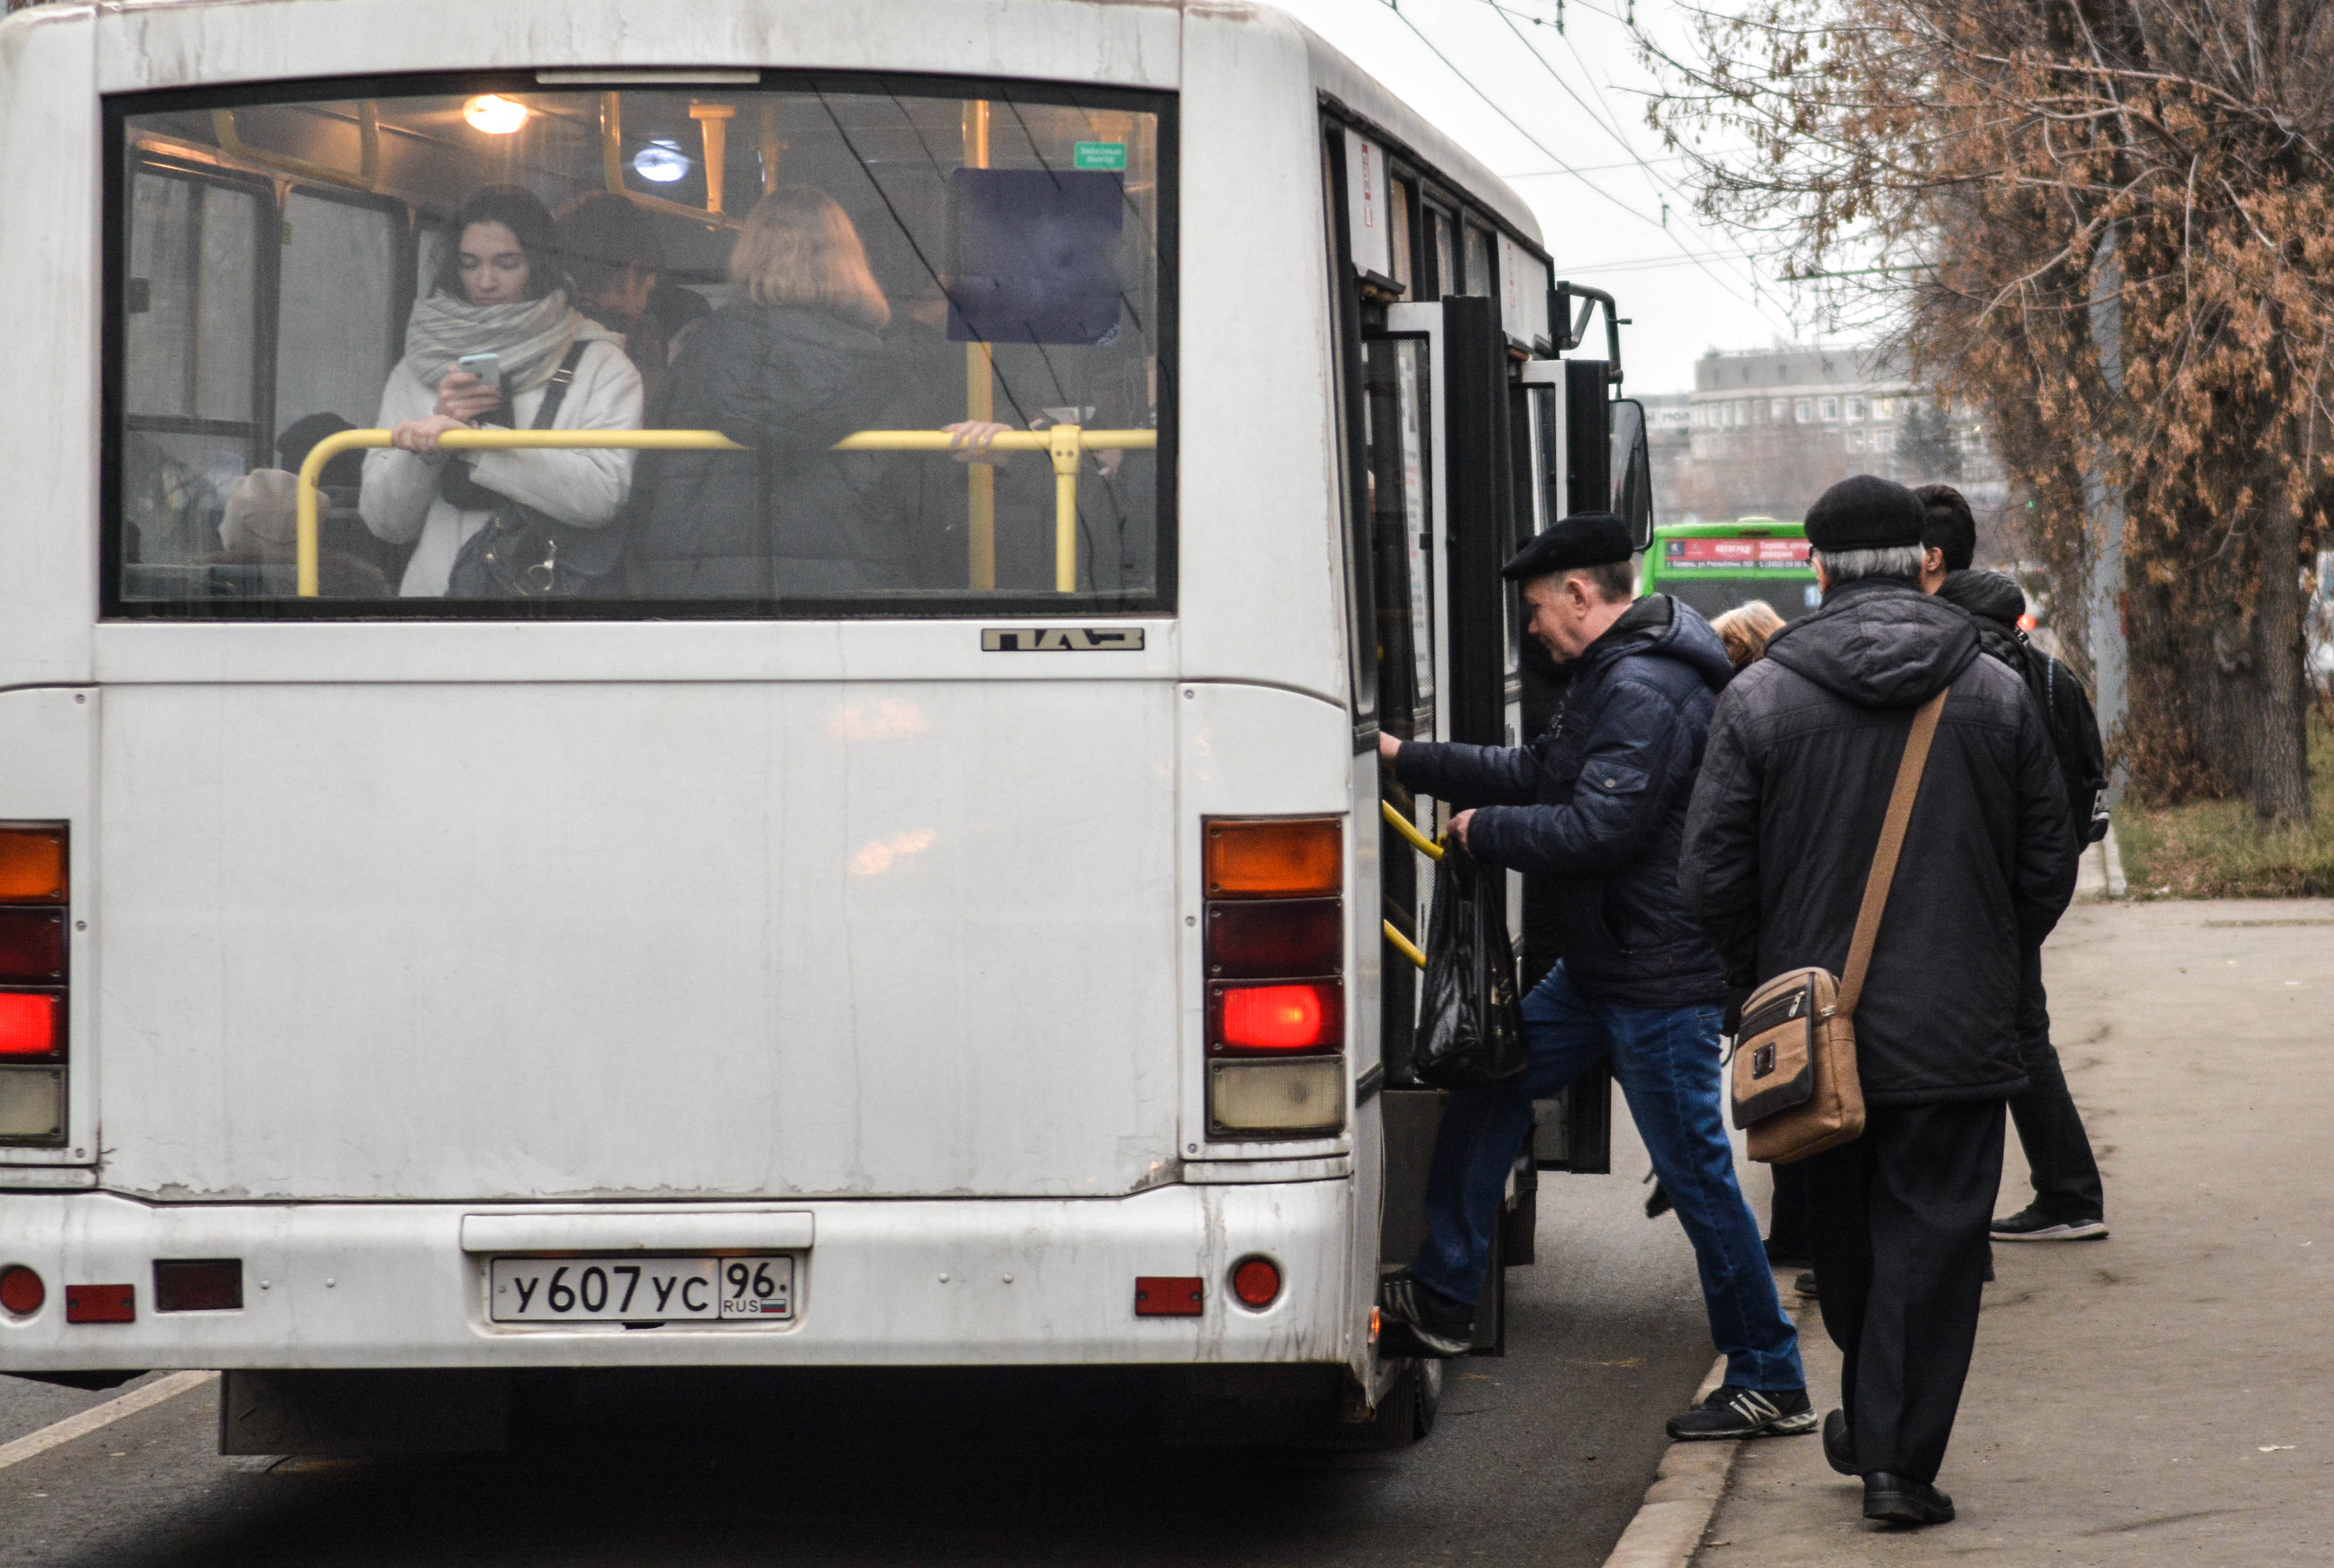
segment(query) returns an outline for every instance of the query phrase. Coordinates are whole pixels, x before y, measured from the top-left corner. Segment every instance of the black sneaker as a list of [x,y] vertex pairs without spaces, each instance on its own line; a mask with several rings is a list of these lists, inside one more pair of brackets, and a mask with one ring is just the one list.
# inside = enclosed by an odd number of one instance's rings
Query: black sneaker
[[1817,1275],[1811,1269],[1799,1273],[1794,1280],[1794,1292],[1799,1296],[1810,1299],[1819,1299],[1819,1291]]
[[1865,1476],[1865,1518],[1905,1524],[1924,1524],[1953,1521],[1955,1514],[1952,1499],[1932,1485],[1886,1473],[1876,1472]]
[[1470,1353],[1474,1337],[1473,1309],[1417,1281],[1408,1267],[1382,1277],[1377,1299],[1381,1315],[1379,1347],[1381,1354],[1394,1357],[1453,1358]]
[[1822,1428],[1822,1447],[1827,1462],[1836,1472],[1844,1476],[1857,1476],[1852,1435],[1843,1409],[1835,1409],[1825,1417]]
[[2003,1242],[2059,1242],[2106,1238],[2110,1233],[2103,1218],[2095,1216],[2065,1221],[2042,1212],[2038,1205],[2030,1205],[2016,1214],[1992,1220],[1991,1229],[1992,1239]]
[[1819,1420],[1804,1389],[1787,1390],[1758,1390],[1727,1384],[1714,1390],[1702,1404],[1667,1421],[1668,1435],[1675,1441],[1727,1440],[1771,1436],[1803,1434],[1816,1430]]

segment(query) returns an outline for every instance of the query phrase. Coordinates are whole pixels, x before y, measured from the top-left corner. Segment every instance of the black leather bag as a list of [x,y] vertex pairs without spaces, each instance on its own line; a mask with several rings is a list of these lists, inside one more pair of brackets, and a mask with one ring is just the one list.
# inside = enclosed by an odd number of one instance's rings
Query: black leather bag
[[[539,598],[588,595],[598,592],[620,565],[624,541],[622,520],[598,528],[580,528],[485,489],[466,476],[448,473],[440,489],[441,497],[461,506],[472,492],[494,507],[488,523],[462,546],[450,569],[447,596],[456,598]],[[531,428],[552,429],[586,344],[574,344],[549,382]]]
[[1436,869],[1413,1070],[1429,1087],[1450,1089],[1496,1082],[1522,1072],[1527,1061],[1513,949],[1508,932],[1499,877],[1471,858],[1455,838],[1447,841]]

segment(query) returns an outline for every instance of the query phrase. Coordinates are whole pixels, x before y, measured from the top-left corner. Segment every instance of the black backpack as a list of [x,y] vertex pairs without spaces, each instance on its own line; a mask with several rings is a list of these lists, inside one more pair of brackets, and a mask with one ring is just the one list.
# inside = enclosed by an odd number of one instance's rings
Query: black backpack
[[2017,634],[2020,670],[2045,718],[2067,789],[2071,819],[2079,843],[2086,846],[2105,838],[2110,820],[2102,799],[2107,784],[2103,742],[2093,706],[2079,680],[2063,662],[2042,652],[2021,632]]

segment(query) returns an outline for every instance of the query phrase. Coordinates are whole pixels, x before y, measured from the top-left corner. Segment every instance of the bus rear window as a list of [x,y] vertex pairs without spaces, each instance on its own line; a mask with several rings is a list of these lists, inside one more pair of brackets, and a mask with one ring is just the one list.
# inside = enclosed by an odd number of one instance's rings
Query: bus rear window
[[1131,613],[1172,609],[1172,101],[1104,89],[738,73],[717,85],[565,86],[506,76],[112,101],[105,612],[127,617],[966,615],[1056,605]]

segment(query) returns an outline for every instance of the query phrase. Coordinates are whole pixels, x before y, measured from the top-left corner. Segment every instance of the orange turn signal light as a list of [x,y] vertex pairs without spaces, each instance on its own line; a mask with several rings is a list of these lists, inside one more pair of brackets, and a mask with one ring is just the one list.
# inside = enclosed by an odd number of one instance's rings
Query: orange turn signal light
[[1213,819],[1206,822],[1204,870],[1209,897],[1324,896],[1342,892],[1342,821],[1336,818],[1257,819]]
[[62,824],[0,826],[0,903],[63,903],[67,895],[66,831]]

